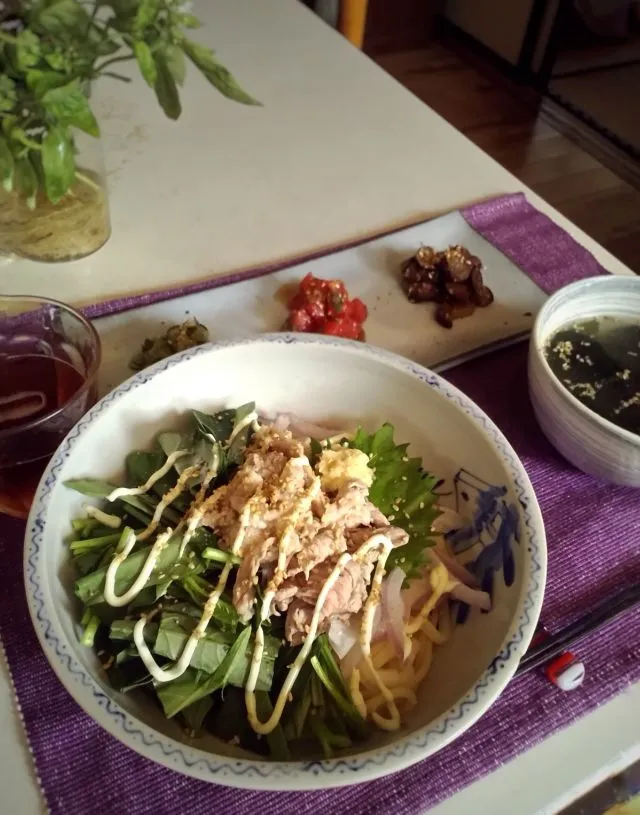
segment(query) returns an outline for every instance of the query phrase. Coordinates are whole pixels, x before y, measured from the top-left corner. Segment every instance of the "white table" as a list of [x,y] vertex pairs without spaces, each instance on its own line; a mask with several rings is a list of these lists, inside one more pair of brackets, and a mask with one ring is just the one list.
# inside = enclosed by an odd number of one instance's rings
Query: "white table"
[[[228,271],[294,256],[414,221],[495,194],[525,189],[531,200],[581,242],[611,271],[627,275],[631,272],[310,13],[298,0],[199,0],[194,11],[207,23],[197,35],[212,45],[249,91],[264,103],[264,108],[245,108],[223,100],[192,70],[183,92],[184,115],[177,124],[165,120],[149,90],[138,79],[129,86],[103,84],[95,93],[101,112],[110,173],[113,237],[100,252],[80,262],[51,266],[18,261],[0,269],[1,292],[47,295],[77,304],[203,278],[213,271]],[[526,815],[555,812],[609,774],[640,758],[640,687],[636,687],[432,810],[434,815],[480,812]],[[3,814],[30,815],[43,807],[24,735],[13,701],[5,665],[0,661],[0,782]]]

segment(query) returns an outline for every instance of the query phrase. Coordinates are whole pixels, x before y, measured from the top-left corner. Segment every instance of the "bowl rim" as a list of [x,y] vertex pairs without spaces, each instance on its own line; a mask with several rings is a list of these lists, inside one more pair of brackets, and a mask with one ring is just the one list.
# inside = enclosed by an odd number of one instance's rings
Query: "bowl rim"
[[[515,451],[491,419],[467,396],[437,374],[401,356],[367,344],[324,336],[278,333],[197,346],[159,362],[129,378],[95,404],[64,439],[41,478],[27,523],[24,550],[24,579],[30,615],[42,649],[55,673],[72,697],[96,723],[127,746],[163,765],[202,780],[243,788],[267,790],[309,790],[336,787],[373,779],[405,768],[438,751],[471,726],[499,696],[512,677],[533,636],[543,600],[547,566],[546,538],[542,516],[531,482]],[[368,749],[355,755],[327,760],[276,762],[216,755],[166,736],[124,710],[112,696],[104,692],[89,669],[73,656],[79,644],[69,642],[56,624],[53,602],[47,603],[46,584],[50,577],[41,554],[45,537],[48,499],[58,480],[58,474],[79,438],[116,400],[170,368],[197,357],[233,347],[275,344],[307,344],[341,348],[353,354],[376,359],[419,380],[452,402],[489,438],[509,477],[518,505],[521,523],[520,545],[524,551],[524,577],[512,622],[494,658],[461,699],[430,723],[386,746]]]
[[[574,411],[579,413],[593,425],[613,436],[634,446],[640,448],[640,435],[621,427],[601,416],[579,400],[561,383],[549,364],[544,353],[544,349],[549,338],[544,336],[545,332],[544,325],[554,304],[571,292],[603,287],[615,289],[637,288],[640,296],[640,278],[603,275],[596,277],[583,279],[564,286],[549,297],[536,316],[531,337],[530,347],[540,363],[545,374],[554,389]],[[601,316],[608,316],[606,308]]]

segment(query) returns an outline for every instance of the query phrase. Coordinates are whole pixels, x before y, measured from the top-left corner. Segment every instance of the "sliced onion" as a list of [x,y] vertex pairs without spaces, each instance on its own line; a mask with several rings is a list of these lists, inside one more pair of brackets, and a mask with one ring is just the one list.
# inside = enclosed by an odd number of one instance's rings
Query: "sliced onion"
[[410,580],[408,587],[402,591],[402,596],[404,607],[405,619],[410,618],[413,607],[425,605],[424,604],[432,592],[431,584],[427,575]]
[[437,546],[436,548],[430,550],[430,555],[444,565],[452,576],[468,587],[477,588],[479,584],[475,576],[467,569],[458,562],[455,557],[444,551],[442,547]]
[[[334,617],[331,622],[328,633],[330,642],[339,659],[342,660],[354,646],[358,640],[358,626],[353,622],[347,623]],[[354,621],[354,616],[350,619]]]
[[372,623],[372,641],[375,642],[387,636],[388,621],[385,613],[384,612],[382,604],[378,603],[375,608]]
[[433,521],[431,528],[431,532],[443,534],[460,528],[464,526],[464,520],[456,511],[446,507],[438,506],[438,510],[442,513]]
[[340,434],[340,430],[335,428],[331,428],[319,425],[314,423],[292,418],[291,427],[292,432],[297,436],[309,437],[320,441]]
[[279,431],[287,430],[290,426],[291,421],[289,416],[286,414],[277,414],[273,423],[274,427]]
[[388,634],[399,654],[404,654],[404,615],[405,609],[402,594],[403,583],[406,578],[406,574],[400,567],[395,567],[384,581],[382,591],[382,599],[383,613],[386,617],[388,622]]
[[467,604],[472,607],[478,608],[484,611],[489,611],[491,608],[491,597],[487,592],[472,588],[459,582],[451,591],[451,598]]
[[358,666],[363,657],[363,653],[359,642],[356,642],[346,655],[340,662],[340,667],[344,676],[348,681],[354,668]]

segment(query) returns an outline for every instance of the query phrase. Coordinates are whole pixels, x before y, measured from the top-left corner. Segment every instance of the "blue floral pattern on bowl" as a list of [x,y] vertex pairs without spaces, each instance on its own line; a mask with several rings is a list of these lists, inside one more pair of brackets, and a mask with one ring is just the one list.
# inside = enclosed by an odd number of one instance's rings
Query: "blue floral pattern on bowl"
[[[493,485],[464,469],[459,469],[453,480],[456,512],[464,518],[471,517],[464,525],[446,534],[446,540],[456,555],[468,552],[472,557],[466,556],[466,568],[474,574],[483,590],[492,595],[495,573],[501,571],[506,586],[511,586],[515,578],[515,560],[512,545],[520,542],[519,513],[514,503],[507,501],[508,488],[503,485]],[[469,606],[460,603],[456,619],[459,624],[466,622],[469,612]]]

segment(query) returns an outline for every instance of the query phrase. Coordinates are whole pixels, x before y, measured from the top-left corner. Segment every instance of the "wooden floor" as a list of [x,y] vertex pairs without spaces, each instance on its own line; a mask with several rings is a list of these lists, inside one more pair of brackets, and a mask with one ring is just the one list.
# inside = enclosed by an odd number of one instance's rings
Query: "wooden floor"
[[635,271],[640,274],[640,192],[556,130],[538,108],[535,96],[524,93],[492,68],[457,47],[434,41],[426,48],[379,55],[374,58],[381,66],[470,139]]

